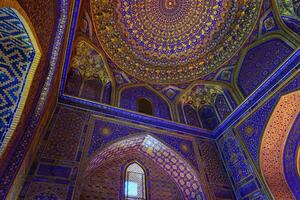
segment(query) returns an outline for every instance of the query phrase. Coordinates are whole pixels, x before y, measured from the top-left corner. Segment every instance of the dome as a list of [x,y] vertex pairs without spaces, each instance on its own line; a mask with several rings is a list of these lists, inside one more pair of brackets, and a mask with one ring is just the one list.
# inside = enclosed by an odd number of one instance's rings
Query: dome
[[145,82],[165,84],[176,83],[181,83],[193,80],[198,79],[215,70],[231,58],[236,53],[246,40],[254,28],[262,1],[258,0],[252,0],[248,1],[244,0],[235,1],[223,0],[213,0],[209,1],[205,0],[91,0],[91,7],[93,15],[93,19],[99,41],[102,47],[106,53],[118,66],[129,74]]

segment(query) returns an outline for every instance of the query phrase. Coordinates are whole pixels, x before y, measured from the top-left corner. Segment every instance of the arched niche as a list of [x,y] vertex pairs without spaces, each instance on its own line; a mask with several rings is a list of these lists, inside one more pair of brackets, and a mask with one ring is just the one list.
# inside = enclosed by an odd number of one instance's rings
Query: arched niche
[[[239,102],[233,92],[230,86],[220,84],[216,82],[196,82],[192,84],[179,95],[175,101],[176,114],[182,123],[185,123],[190,125],[212,130],[232,112],[235,108],[238,102]],[[209,108],[211,112],[208,113]]]
[[97,102],[112,104],[114,97],[114,90],[115,84],[113,76],[109,68],[105,55],[95,46],[85,39],[80,37],[76,41],[74,45],[73,54],[70,65],[65,86],[65,93],[70,95]]
[[272,194],[275,199],[282,200],[290,199],[291,200],[300,198],[300,185],[298,184],[300,181],[300,177],[297,170],[300,164],[296,163],[297,159],[298,149],[300,145],[299,131],[300,127],[300,91],[295,91],[295,92],[282,96],[276,106],[268,122],[264,132],[259,153],[260,169],[265,181],[269,187]]
[[41,57],[41,49],[36,35],[28,17],[16,1],[0,1],[0,26],[2,27],[0,31],[0,101],[0,157],[2,156],[11,140],[20,120],[34,78],[36,74],[35,73]]
[[119,90],[119,95],[117,104],[119,107],[131,110],[138,112],[139,108],[138,103],[139,99],[145,99],[151,103],[152,107],[152,115],[158,117],[171,120],[173,119],[172,108],[169,101],[162,95],[160,94],[152,88],[150,86],[142,84],[134,84],[130,85],[127,85],[123,87]]
[[220,123],[215,110],[213,106],[209,105],[204,105],[206,106],[201,107],[198,112],[199,112],[199,116],[203,126],[203,128],[210,130],[214,130],[218,125]]
[[99,151],[94,153],[88,161],[80,178],[81,183],[81,187],[90,176],[94,176],[92,174],[102,167],[104,163],[114,160],[123,155],[129,155],[134,153],[138,153],[142,155],[147,159],[151,160],[160,168],[167,174],[171,177],[180,189],[184,199],[207,199],[202,188],[202,184],[199,175],[195,169],[183,158],[172,149],[150,135],[139,135],[137,136],[131,137],[115,142],[103,149]]

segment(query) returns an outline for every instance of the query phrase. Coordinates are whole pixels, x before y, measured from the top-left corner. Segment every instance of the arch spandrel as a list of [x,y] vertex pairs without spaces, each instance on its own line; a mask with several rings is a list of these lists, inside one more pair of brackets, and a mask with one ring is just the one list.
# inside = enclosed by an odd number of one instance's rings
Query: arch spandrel
[[161,168],[174,180],[181,190],[186,200],[187,199],[195,199],[199,196],[204,199],[206,199],[202,188],[203,188],[199,175],[193,167],[178,154],[173,150],[162,143],[153,137],[149,135],[141,135],[119,141],[112,144],[100,151],[95,153],[90,160],[87,165],[82,177],[87,177],[92,175],[94,171],[98,169],[103,163],[114,159],[114,157],[132,152],[138,152],[155,162]]

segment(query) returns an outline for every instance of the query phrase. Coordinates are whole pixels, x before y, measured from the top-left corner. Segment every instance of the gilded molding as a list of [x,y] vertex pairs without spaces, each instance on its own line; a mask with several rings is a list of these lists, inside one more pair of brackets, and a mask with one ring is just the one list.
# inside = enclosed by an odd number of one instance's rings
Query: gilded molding
[[189,104],[193,106],[194,108],[198,110],[199,109],[203,106],[206,105],[212,105],[213,107],[215,98],[218,94],[222,94],[222,88],[220,88],[217,86],[206,86],[202,87],[198,86],[195,86],[195,87],[185,93],[181,98],[181,103],[185,104]]
[[96,54],[95,57],[92,53],[93,50],[90,45],[83,41],[79,41],[76,45],[76,51],[75,55],[72,60],[72,64],[71,62],[72,67],[78,69],[84,80],[100,79],[101,83],[106,84],[110,82],[110,78],[107,72],[107,70],[105,66],[103,57],[102,56],[98,57]]

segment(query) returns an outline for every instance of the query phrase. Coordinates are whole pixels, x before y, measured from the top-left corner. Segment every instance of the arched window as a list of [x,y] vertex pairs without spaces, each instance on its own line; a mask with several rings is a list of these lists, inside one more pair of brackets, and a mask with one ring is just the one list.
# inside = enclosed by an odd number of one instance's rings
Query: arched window
[[125,199],[128,200],[145,200],[146,198],[146,188],[145,177],[145,173],[143,169],[140,165],[136,163],[132,163],[127,167],[126,171],[125,190]]
[[144,98],[139,98],[138,101],[138,112],[145,113],[143,114],[153,115],[153,112],[152,103],[148,100]]

